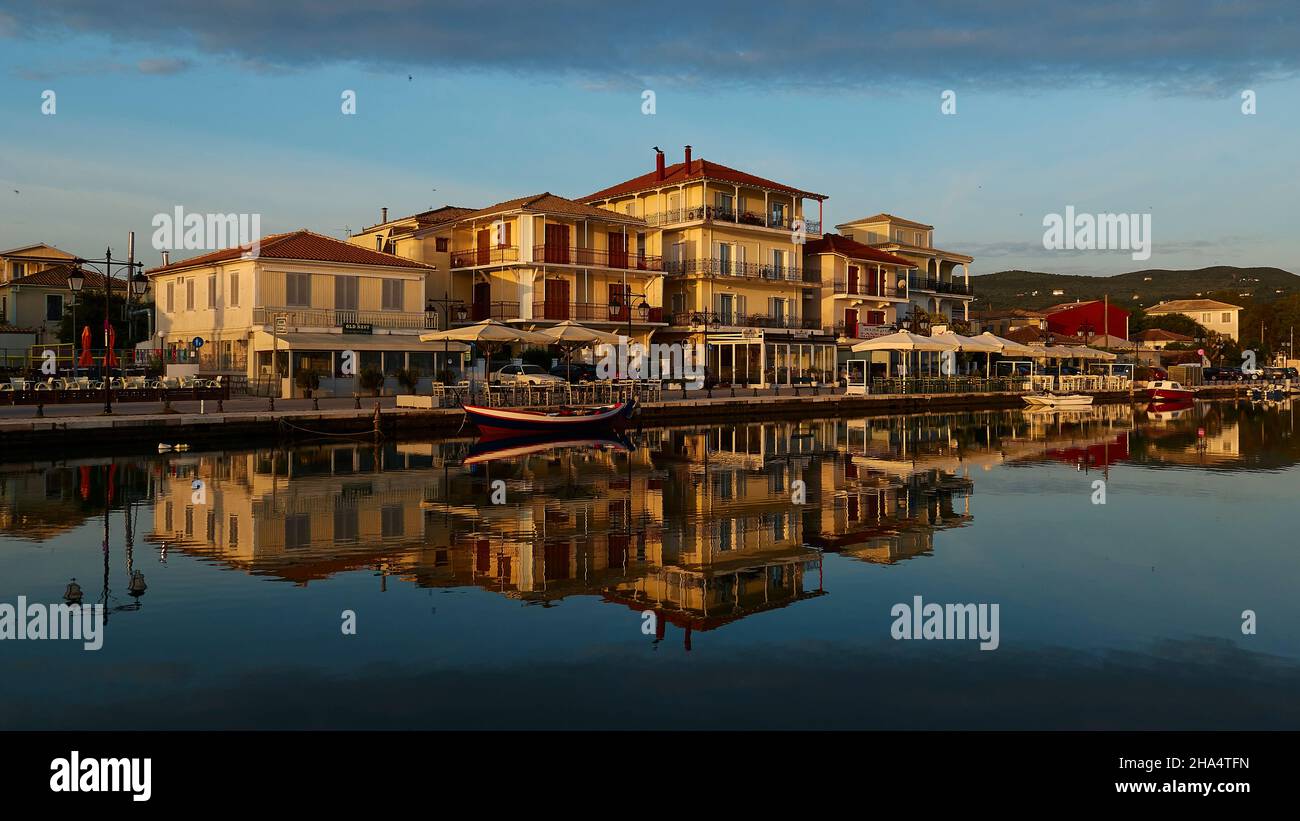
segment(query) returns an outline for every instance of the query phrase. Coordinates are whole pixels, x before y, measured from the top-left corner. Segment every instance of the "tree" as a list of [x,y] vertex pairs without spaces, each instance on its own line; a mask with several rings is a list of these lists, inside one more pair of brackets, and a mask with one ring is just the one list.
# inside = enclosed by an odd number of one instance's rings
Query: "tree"
[[372,395],[378,396],[380,389],[384,386],[385,378],[383,372],[374,368],[364,368],[359,375],[359,383],[362,388],[371,391]]
[[[65,311],[58,330],[59,340],[64,343],[73,342],[80,346],[80,334],[83,327],[90,327],[92,335],[92,347],[101,349],[104,345],[103,329],[105,300],[103,292],[84,289],[77,295],[76,317],[77,327],[73,330],[71,300],[65,300]],[[124,298],[115,293],[109,304],[109,319],[116,333],[116,339],[118,347],[127,347],[138,341],[142,341],[148,330],[147,324],[142,317],[134,317],[132,323],[122,321]]]

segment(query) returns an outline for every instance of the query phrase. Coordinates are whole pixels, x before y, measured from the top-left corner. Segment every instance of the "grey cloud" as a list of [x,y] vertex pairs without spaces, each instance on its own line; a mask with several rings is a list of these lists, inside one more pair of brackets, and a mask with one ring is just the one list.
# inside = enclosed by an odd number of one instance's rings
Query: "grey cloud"
[[68,77],[110,74],[129,74],[133,73],[162,76],[178,74],[189,69],[193,64],[191,60],[180,58],[150,58],[131,63],[106,60],[80,61],[58,61],[42,66],[30,66],[21,70],[17,74],[21,79],[35,81],[47,81]]
[[976,5],[952,0],[873,4],[835,0],[813,4],[670,0],[640,5],[498,0],[488,4],[465,0],[419,5],[403,0],[378,0],[365,4],[339,0],[286,0],[271,6],[239,0],[181,3],[170,0],[139,0],[128,14],[95,0],[68,0],[57,5],[0,0],[24,32],[105,34],[119,41],[185,47],[250,66],[272,66],[284,70],[345,61],[403,71],[419,67],[465,71],[498,70],[551,76],[574,75],[587,82],[716,88],[721,86],[790,87],[869,90],[882,84],[915,84],[957,88],[1138,87],[1174,94],[1228,94],[1252,83],[1295,76],[1300,68],[1300,13],[1290,0],[1224,3],[1153,0],[1149,2],[1047,3],[1001,0]]

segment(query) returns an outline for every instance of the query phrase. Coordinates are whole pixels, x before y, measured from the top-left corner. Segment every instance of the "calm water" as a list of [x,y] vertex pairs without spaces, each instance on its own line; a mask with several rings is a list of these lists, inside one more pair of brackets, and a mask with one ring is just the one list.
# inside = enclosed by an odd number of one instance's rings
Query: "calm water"
[[[1300,728],[1298,460],[1294,407],[1204,402],[1185,412],[1153,414],[1120,406],[1066,414],[974,413],[643,430],[630,441],[485,453],[470,440],[406,444],[332,439],[328,444],[86,460],[66,452],[41,463],[0,463],[0,603],[60,601],[70,577],[109,609],[103,649],[91,653],[68,641],[0,641],[0,728],[575,727]],[[891,608],[918,595],[934,603],[998,603],[1000,647],[982,652],[975,641],[894,641]],[[1257,613],[1257,634],[1242,635],[1242,611]],[[126,586],[137,569],[149,586],[138,598]],[[355,612],[356,636],[341,631],[345,610]],[[1105,482],[1106,504],[1094,504],[1096,479]]]

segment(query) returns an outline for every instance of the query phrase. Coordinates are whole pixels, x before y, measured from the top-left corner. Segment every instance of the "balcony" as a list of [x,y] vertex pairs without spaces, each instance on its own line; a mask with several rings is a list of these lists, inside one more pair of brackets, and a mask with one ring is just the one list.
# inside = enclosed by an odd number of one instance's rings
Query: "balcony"
[[921,277],[909,277],[909,289],[914,290],[920,290],[941,293],[964,295],[973,295],[973,290],[969,284],[963,280],[945,280]]
[[607,303],[591,303],[548,301],[533,302],[533,319],[558,321],[571,320],[583,323],[627,323],[631,314],[632,323],[665,323],[662,307],[650,307],[643,320],[637,310],[630,311],[626,305],[611,306]]
[[[660,227],[674,224],[697,221],[715,221],[784,230],[793,230],[793,220],[789,216],[777,217],[773,215],[750,211],[738,212],[734,209],[729,209],[707,206],[695,206],[684,208],[671,209],[646,215],[645,219],[650,227]],[[804,219],[804,229],[806,234],[821,234],[821,222]]]
[[663,261],[661,256],[650,256],[627,251],[581,248],[545,244],[533,246],[533,261],[548,264],[556,264],[659,272],[663,270]]
[[436,317],[425,312],[343,310],[333,309],[289,308],[282,309],[276,308],[258,307],[253,309],[253,325],[274,325],[278,317],[284,317],[288,327],[305,327],[334,328],[346,325],[368,325],[374,328],[417,330],[437,328]]
[[815,319],[806,319],[786,314],[775,315],[763,314],[743,314],[732,312],[681,311],[670,314],[669,325],[677,327],[738,327],[782,329],[820,330],[820,322]]
[[470,304],[469,319],[457,321],[462,324],[472,322],[477,322],[487,319],[502,321],[516,320],[520,318],[520,302],[478,302]]
[[695,258],[685,260],[667,261],[664,265],[664,271],[670,274],[733,277],[773,281],[804,282],[802,269],[796,266],[755,263],[739,263],[735,261],[712,258]]
[[519,248],[515,246],[498,246],[492,246],[453,250],[451,254],[451,268],[465,268],[513,263],[519,261]]
[[851,284],[846,278],[836,277],[833,286],[835,295],[869,297],[887,299],[907,299],[907,293],[892,284],[888,284],[883,287],[867,279],[860,278]]

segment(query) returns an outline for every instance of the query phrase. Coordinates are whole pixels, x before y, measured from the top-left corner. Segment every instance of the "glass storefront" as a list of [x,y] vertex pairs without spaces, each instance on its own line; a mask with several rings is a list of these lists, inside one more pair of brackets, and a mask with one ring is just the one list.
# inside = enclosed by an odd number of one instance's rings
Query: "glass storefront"
[[729,341],[711,341],[708,346],[708,365],[710,377],[715,377],[720,384],[753,385],[789,385],[808,384],[815,381],[823,383],[835,379],[836,346],[831,342],[816,342],[796,340],[778,342],[755,340]]

